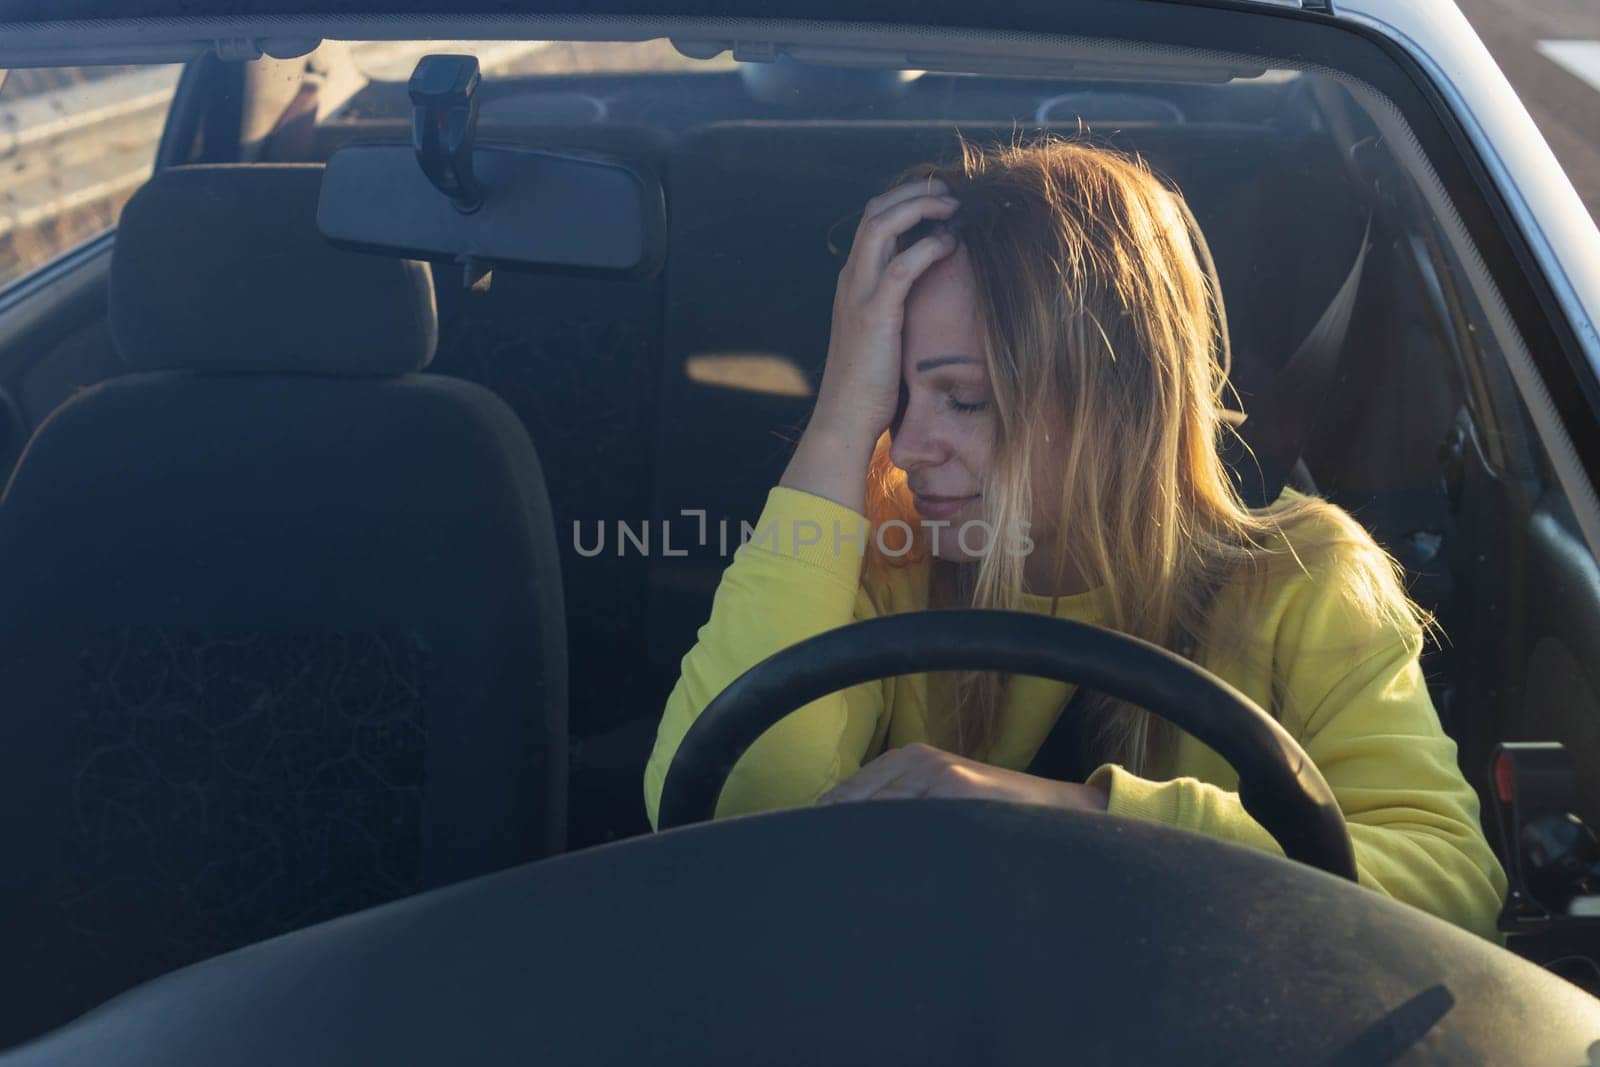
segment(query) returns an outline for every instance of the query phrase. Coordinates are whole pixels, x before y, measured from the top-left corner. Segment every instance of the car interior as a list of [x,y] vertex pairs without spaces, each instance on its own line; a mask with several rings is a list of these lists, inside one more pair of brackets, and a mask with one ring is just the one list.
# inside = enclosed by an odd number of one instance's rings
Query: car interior
[[[1244,492],[1273,497],[1286,484],[1340,503],[1404,566],[1409,592],[1442,626],[1422,660],[1435,705],[1491,822],[1503,804],[1489,770],[1503,742],[1560,742],[1572,762],[1575,815],[1600,825],[1600,576],[1472,287],[1462,281],[1412,173],[1365,108],[1333,78],[1290,68],[1177,73],[1128,66],[1100,76],[837,67],[791,59],[732,61],[693,42],[615,45],[631,58],[611,70],[574,41],[561,68],[486,66],[475,106],[478,142],[590,155],[627,165],[666,206],[660,265],[634,273],[419,261],[332,243],[317,227],[324,168],[342,148],[412,144],[413,105],[403,76],[366,76],[343,41],[286,59],[202,57],[182,73],[152,176],[129,200],[117,229],[0,292],[0,396],[7,398],[0,511],[0,688],[19,709],[0,724],[0,800],[19,875],[0,888],[0,925],[10,956],[0,1042],[37,1035],[143,980],[261,939],[486,873],[647,833],[640,780],[661,710],[728,561],[715,530],[755,519],[807,416],[826,353],[833,287],[862,204],[905,166],[982,143],[1052,132],[1137,153],[1186,197],[1224,297],[1231,409],[1258,454],[1232,457]],[[1593,987],[1600,970],[1582,960],[1561,973]]]

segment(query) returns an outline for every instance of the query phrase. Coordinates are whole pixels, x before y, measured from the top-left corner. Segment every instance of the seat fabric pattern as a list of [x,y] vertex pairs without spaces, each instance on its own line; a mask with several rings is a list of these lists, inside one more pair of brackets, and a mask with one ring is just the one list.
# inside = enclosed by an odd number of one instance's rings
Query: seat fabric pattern
[[79,660],[81,696],[71,709],[72,807],[65,848],[64,919],[75,934],[126,953],[118,968],[182,965],[213,946],[287,931],[418,890],[429,657],[419,637],[368,632],[208,633],[165,627],[117,627],[86,635]]

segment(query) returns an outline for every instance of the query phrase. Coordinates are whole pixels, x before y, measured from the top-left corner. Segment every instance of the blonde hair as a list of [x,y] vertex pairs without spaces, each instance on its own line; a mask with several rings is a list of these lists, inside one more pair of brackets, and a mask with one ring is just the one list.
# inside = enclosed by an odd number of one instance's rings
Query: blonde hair
[[[1312,554],[1330,563],[1317,577],[1341,584],[1356,609],[1411,636],[1433,624],[1404,594],[1402,570],[1344,510],[1317,498],[1290,493],[1259,511],[1245,506],[1221,458],[1227,369],[1221,364],[1217,294],[1199,263],[1192,220],[1178,198],[1139,158],[1080,141],[1052,138],[981,148],[963,141],[956,161],[918,165],[893,183],[938,178],[960,202],[955,230],[975,277],[995,413],[994,460],[983,492],[984,519],[994,531],[1043,518],[1050,529],[1057,576],[1071,568],[1100,590],[1104,625],[1158,644],[1201,664],[1244,655],[1250,626],[1211,628],[1213,603],[1222,587],[1298,567]],[[1025,559],[1015,552],[990,552],[970,564],[929,560],[921,536],[898,558],[869,548],[867,582],[877,569],[928,561],[931,605],[1021,609]],[[1171,737],[1171,728],[1141,709],[1088,693],[1083,713],[1093,718],[1094,758],[1122,763],[1136,773],[1148,771]],[[957,676],[952,749],[981,757],[995,740],[1009,682],[1005,675],[983,672]],[[877,525],[896,518],[918,528],[904,474],[889,461],[889,433],[881,437],[869,468],[868,512]],[[1061,479],[1059,514],[1034,516],[1035,480],[1043,470]],[[1303,522],[1329,534],[1289,543],[1284,531]]]

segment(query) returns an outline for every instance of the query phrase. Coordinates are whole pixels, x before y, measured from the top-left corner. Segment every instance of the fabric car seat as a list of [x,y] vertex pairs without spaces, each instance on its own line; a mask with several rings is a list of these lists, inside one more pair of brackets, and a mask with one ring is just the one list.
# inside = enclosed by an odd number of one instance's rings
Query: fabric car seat
[[492,392],[424,371],[439,332],[430,271],[426,264],[336,249],[316,229],[321,166],[185,166],[159,172],[127,205],[116,240],[110,284],[111,329],[130,373],[78,393],[37,428],[0,502],[0,825],[7,860],[0,867],[0,1041],[41,1031],[150,976],[294,928],[559,851],[564,843],[566,773],[566,644],[557,545],[540,462],[520,421]]

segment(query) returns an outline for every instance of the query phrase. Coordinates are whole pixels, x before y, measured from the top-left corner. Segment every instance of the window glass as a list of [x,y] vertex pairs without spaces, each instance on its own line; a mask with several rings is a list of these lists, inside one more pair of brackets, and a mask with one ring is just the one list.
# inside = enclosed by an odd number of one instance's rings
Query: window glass
[[[1265,411],[1294,427],[1296,484],[1348,507],[1405,568],[1415,598],[1442,619],[1447,636],[1426,661],[1446,725],[1470,713],[1453,705],[1481,582],[1469,583],[1485,535],[1460,525],[1496,477],[1530,475],[1542,450],[1512,370],[1527,363],[1526,346],[1438,173],[1447,147],[1431,114],[1407,111],[1361,76],[1238,54],[1136,50],[1080,38],[1068,62],[1031,43],[1009,52],[855,50],[845,66],[821,44],[757,63],[697,42],[328,42],[306,61],[306,90],[269,139],[262,158],[322,161],[349,142],[410,140],[411,105],[405,83],[418,58],[432,52],[471,52],[481,63],[479,130],[483,141],[616,153],[662,176],[669,223],[667,271],[634,282],[500,275],[486,298],[458,294],[452,269],[438,270],[445,318],[436,370],[481,381],[511,401],[545,451],[572,599],[586,605],[631,588],[648,623],[641,652],[668,685],[739,539],[717,537],[718,523],[754,519],[812,405],[827,349],[831,295],[863,202],[906,165],[956,155],[962,139],[980,145],[1040,135],[1070,137],[1136,155],[1186,198],[1214,262],[1231,340],[1228,401],[1236,422]],[[1286,412],[1283,376],[1349,281],[1355,295],[1336,369],[1313,403]],[[594,678],[595,708],[652,705],[654,694],[608,693],[624,679]],[[661,520],[702,510],[706,517],[663,535]],[[605,388],[584,386],[576,369],[603,365]],[[573,617],[578,638],[606,620]],[[635,548],[647,523],[657,536],[651,548]]]
[[[304,57],[253,61],[208,57],[205,113],[186,159],[242,165],[224,175],[164,170],[160,180],[232,179],[256,165],[259,198],[223,203],[247,215],[253,240],[216,240],[213,230],[188,226],[214,269],[174,260],[177,283],[117,302],[117,323],[73,322],[51,348],[13,344],[0,388],[19,398],[29,426],[109,397],[146,436],[86,426],[48,468],[31,445],[12,483],[51,501],[102,505],[103,523],[82,522],[83,511],[36,526],[35,590],[74,622],[74,608],[108,590],[120,599],[98,660],[69,644],[61,660],[81,666],[66,683],[123,694],[90,670],[96,662],[144,662],[174,710],[244,726],[194,741],[107,704],[105,716],[187,773],[203,764],[214,775],[201,818],[136,856],[188,856],[207,863],[214,825],[253,827],[263,810],[292,824],[284,840],[332,841],[350,893],[333,893],[318,854],[301,856],[303,895],[275,913],[276,887],[217,950],[413,890],[432,875],[435,768],[450,723],[470,723],[488,753],[455,769],[485,802],[483,841],[522,816],[550,769],[569,849],[630,837],[648,829],[642,785],[663,714],[681,677],[715,681],[706,633],[731,632],[724,666],[851,622],[863,606],[840,552],[894,554],[893,519],[854,540],[821,526],[791,591],[709,626],[718,602],[735,603],[758,584],[725,578],[801,528],[761,521],[823,396],[837,285],[869,199],[922,163],[961,161],[964,153],[1055,137],[1103,151],[1090,176],[1037,199],[1067,237],[1009,272],[994,222],[1014,207],[1002,185],[966,233],[991,240],[984,316],[1014,315],[1016,345],[938,317],[938,306],[882,328],[903,342],[915,317],[929,358],[908,357],[886,380],[935,371],[918,397],[923,448],[883,388],[880,418],[859,439],[899,436],[872,484],[928,494],[921,514],[965,553],[1017,541],[975,517],[1010,473],[1011,502],[1067,498],[1064,472],[1203,479],[1206,492],[1155,491],[1069,514],[1029,548],[1092,561],[1079,584],[1242,504],[1256,513],[1291,490],[1345,511],[1393,560],[1427,630],[1416,669],[1388,688],[1430,703],[1476,788],[1497,741],[1561,741],[1573,750],[1584,781],[1573,810],[1600,828],[1600,580],[1545,373],[1561,356],[1452,133],[1391,57],[1344,30],[1230,10],[1234,26],[1257,24],[1269,59],[1202,48],[1243,48],[1246,39],[831,37],[808,23],[806,42],[324,42]],[[120,205],[149,172],[179,69],[138,66],[17,72],[0,92],[0,286],[114,226]],[[453,187],[455,206],[420,177],[408,80],[422,55],[470,53],[483,70],[476,109],[485,199],[434,165],[437,186]],[[484,240],[547,225],[563,241],[509,247],[603,249],[638,209],[659,255],[639,270],[493,260]],[[909,682],[867,727],[845,714],[853,750],[795,744],[798,761],[821,755],[819,774],[907,741],[919,711]],[[509,181],[534,154],[629,165],[647,197],[597,203],[572,190],[603,182]],[[139,816],[139,832],[173,823],[161,773],[133,785],[146,808],[123,803],[122,782],[83,801]],[[358,188],[333,198],[335,168],[266,173],[259,163],[327,163],[352,146],[384,145]],[[137,262],[138,228],[164,244],[204,198],[167,199],[152,226],[123,225],[119,263]],[[383,232],[452,240],[325,243],[341,205]],[[234,789],[235,751],[271,749],[281,779]],[[173,366],[126,358],[125,330],[172,331],[183,344],[152,344]],[[875,609],[930,604],[931,566],[908,596],[883,583],[867,591]],[[375,261],[431,251],[432,304],[415,314],[421,272]],[[401,299],[371,299],[361,267],[410,279]],[[204,913],[170,877],[152,897],[166,913]],[[512,766],[530,737],[557,737],[554,762]],[[234,910],[252,858],[203,905]],[[1283,679],[1255,675],[1261,707],[1282,713]],[[1013,582],[1016,592],[1071,593],[1061,575]],[[1023,770],[1037,736],[994,750]],[[1095,201],[1114,169],[1139,193]],[[943,571],[948,591],[978,588],[979,571]],[[560,729],[529,728],[560,692]],[[1079,263],[1127,283],[1071,282]],[[826,518],[846,494],[810,493]],[[81,730],[84,767],[105,743]],[[1221,389],[1224,430],[1200,383]],[[1090,542],[1096,527],[1117,528],[1120,542]],[[559,616],[548,647],[529,636]],[[136,370],[113,389],[82,388]]]
[[475,55],[485,75],[522,77],[545,75],[704,71],[710,69],[731,69],[735,64],[726,53],[716,62],[699,61],[685,56],[664,39],[639,42],[545,41],[497,41],[369,42],[352,45],[351,52],[358,70],[375,81],[406,81],[418,59],[424,54],[449,52]]
[[0,288],[113,227],[127,198],[149,176],[181,66],[166,65],[44,68],[13,70],[0,83],[0,230]]
[[[754,63],[697,44],[577,42],[387,42],[326,45],[307,61],[316,92],[315,120],[268,146],[268,157],[321,161],[353,141],[409,141],[408,73],[423,53],[471,51],[483,66],[478,127],[483,141],[618,154],[662,177],[669,229],[665,272],[631,281],[498,273],[488,293],[463,293],[457,268],[439,267],[442,343],[433,369],[491,387],[520,413],[543,456],[563,556],[573,659],[573,732],[594,742],[596,767],[579,758],[574,779],[593,801],[574,825],[579,841],[637,830],[633,780],[600,769],[638,756],[747,523],[758,515],[813,404],[828,348],[832,292],[864,202],[907,165],[958,155],[962,139],[980,145],[1050,134],[1135,154],[1188,201],[1213,260],[1231,338],[1227,402],[1236,421],[1276,419],[1294,443],[1290,484],[1346,507],[1405,570],[1407,590],[1441,625],[1422,662],[1439,715],[1475,768],[1516,708],[1502,687],[1525,670],[1525,648],[1484,674],[1502,626],[1571,627],[1552,605],[1511,620],[1503,605],[1528,601],[1521,529],[1551,529],[1506,489],[1561,499],[1528,408],[1529,350],[1463,217],[1476,217],[1435,117],[1359,75],[1226,53],[1138,51],[1081,39],[1068,63],[1031,44],[1013,54],[907,53],[857,51],[841,66],[821,49]],[[1318,357],[1299,358],[1347,288],[1354,298],[1331,368],[1309,392],[1284,384]],[[1541,549],[1550,558],[1579,544],[1570,535]],[[644,670],[615,672],[618,647]],[[1593,693],[1562,706],[1595,706]]]

